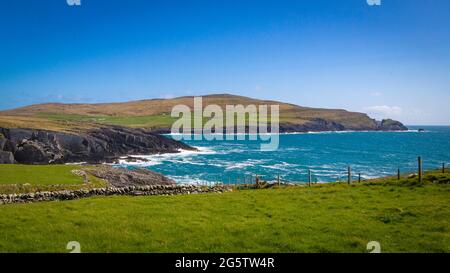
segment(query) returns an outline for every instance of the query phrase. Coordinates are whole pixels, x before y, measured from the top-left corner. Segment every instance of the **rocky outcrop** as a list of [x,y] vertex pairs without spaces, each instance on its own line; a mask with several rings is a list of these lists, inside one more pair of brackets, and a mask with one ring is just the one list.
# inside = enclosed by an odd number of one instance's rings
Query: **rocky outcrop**
[[12,152],[8,151],[4,151],[4,147],[5,148],[8,141],[3,135],[3,134],[0,133],[0,164],[14,164],[15,162]]
[[100,166],[93,169],[86,169],[85,171],[99,178],[106,180],[111,186],[116,187],[136,186],[151,185],[174,185],[177,183],[175,181],[164,176],[158,173],[145,169],[136,169],[130,170],[123,168],[116,168],[108,166]]
[[[136,155],[145,155],[159,153],[177,153],[181,149],[192,150],[193,148],[187,145],[143,129],[133,129],[114,126],[91,130],[85,133],[75,134],[29,129],[10,129],[0,128],[2,152],[10,152],[17,163],[30,164],[41,164],[60,163],[83,162],[91,163],[114,162],[117,158],[131,154]],[[2,158],[10,159],[9,154],[3,154]]]
[[369,124],[349,127],[342,124],[336,122],[323,119],[314,119],[310,121],[303,124],[280,124],[280,132],[283,133],[306,132],[342,131],[404,131],[409,129],[400,122],[392,120],[387,120],[379,121],[373,120],[373,123]]
[[145,186],[131,186],[116,188],[117,187],[107,188],[85,189],[69,191],[69,190],[49,192],[43,192],[16,194],[0,195],[0,205],[5,204],[24,203],[28,203],[44,201],[56,201],[71,200],[95,196],[129,195],[134,196],[165,195],[193,194],[208,193],[220,193],[228,191],[232,191],[230,187],[222,186],[205,187],[192,185],[149,185]]
[[7,140],[1,133],[0,136],[0,150],[1,152],[4,148],[7,141]]
[[13,154],[10,152],[4,151],[0,151],[0,164],[14,164],[15,162]]
[[342,131],[346,130],[345,126],[335,122],[329,121],[322,119],[315,119],[313,120],[308,122],[304,124],[280,124],[280,132],[283,133],[306,132],[310,132],[331,131]]
[[[358,125],[346,126],[337,122],[319,118],[316,118],[302,124],[288,123],[280,123],[279,128],[279,133],[304,133],[308,132],[349,131],[404,131],[409,129],[401,123],[397,121],[391,120],[385,120],[381,121],[371,120],[371,123],[363,125],[363,124]],[[154,133],[163,134],[170,134],[171,132],[170,128],[162,128],[153,130]],[[246,125],[245,131],[247,132],[251,131],[250,127]],[[226,129],[216,131],[219,133],[223,133]],[[270,133],[270,125],[269,123],[267,130]],[[258,128],[251,130],[254,131],[258,131]],[[234,129],[235,133],[237,131],[236,126]],[[194,133],[193,129],[190,133]],[[233,131],[232,126],[230,130]]]
[[378,124],[379,130],[386,131],[404,131],[409,129],[401,123],[401,122],[390,119],[384,119]]

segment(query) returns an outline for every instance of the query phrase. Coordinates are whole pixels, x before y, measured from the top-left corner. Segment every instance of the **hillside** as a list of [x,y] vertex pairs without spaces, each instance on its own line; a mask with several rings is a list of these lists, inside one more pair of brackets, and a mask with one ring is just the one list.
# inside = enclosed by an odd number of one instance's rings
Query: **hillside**
[[[118,125],[127,127],[142,128],[157,130],[167,130],[176,119],[169,116],[174,105],[183,104],[193,108],[193,97],[180,97],[172,99],[155,99],[116,103],[92,104],[69,104],[53,103],[33,105],[6,111],[0,111],[0,127],[10,128],[14,127],[52,130],[57,131],[76,131],[97,128],[102,125]],[[247,105],[251,104],[260,105],[269,105],[278,104],[280,108],[280,131],[325,131],[334,130],[338,131],[345,130],[402,130],[406,129],[401,123],[390,120],[383,122],[377,122],[365,114],[336,109],[329,109],[309,108],[281,102],[262,100],[226,94],[203,96],[203,105],[216,104],[224,108],[228,104],[234,105],[238,104]]]

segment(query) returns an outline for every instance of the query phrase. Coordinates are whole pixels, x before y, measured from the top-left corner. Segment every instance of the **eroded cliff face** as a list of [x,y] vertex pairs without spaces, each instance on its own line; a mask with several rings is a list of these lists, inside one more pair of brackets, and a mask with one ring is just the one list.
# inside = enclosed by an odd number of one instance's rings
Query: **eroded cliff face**
[[[127,128],[116,126],[106,126],[99,129],[93,129],[85,133],[73,134],[32,129],[12,129],[0,128],[0,164],[20,163],[25,164],[43,164],[85,162],[91,163],[114,162],[117,158],[128,155],[146,155],[160,153],[176,153],[181,149],[192,150],[193,148],[183,143],[159,135],[159,133],[169,133],[169,129],[155,131]],[[374,121],[369,124],[351,127],[336,122],[323,119],[314,119],[304,124],[293,124],[285,123],[280,125],[279,129],[280,133],[300,132],[343,131],[347,130],[362,131],[399,131],[408,129],[402,123],[392,120]]]
[[365,124],[361,124],[357,126],[346,126],[340,123],[323,119],[314,119],[304,124],[280,124],[280,133],[303,132],[313,132],[336,131],[400,131],[404,131],[409,129],[400,122],[392,120],[386,120],[380,121],[372,120],[372,122]]
[[379,128],[379,130],[386,131],[405,131],[409,129],[401,123],[401,122],[390,119],[386,119],[384,120],[383,120],[378,124]]
[[[309,132],[350,131],[404,131],[409,129],[400,122],[389,119],[388,120],[378,121],[371,119],[367,123],[348,126],[334,121],[317,118],[302,124],[288,123],[280,123],[279,128],[279,133],[304,133]],[[171,133],[171,128],[162,128],[151,131],[154,133],[163,134],[167,134]],[[259,128],[245,126],[245,132],[259,132]],[[227,128],[223,128],[222,130],[213,131],[219,133],[227,133]],[[237,132],[237,126],[228,128],[231,132]],[[271,127],[269,123],[267,127],[267,132],[271,132]],[[190,133],[195,133],[194,129],[191,129]]]
[[5,164],[19,163],[26,164],[42,164],[82,162],[93,163],[112,162],[122,156],[131,155],[144,155],[160,153],[176,153],[181,149],[192,150],[193,148],[185,144],[142,129],[133,129],[114,126],[91,130],[86,133],[75,134],[29,129],[10,129],[0,128],[0,163]]

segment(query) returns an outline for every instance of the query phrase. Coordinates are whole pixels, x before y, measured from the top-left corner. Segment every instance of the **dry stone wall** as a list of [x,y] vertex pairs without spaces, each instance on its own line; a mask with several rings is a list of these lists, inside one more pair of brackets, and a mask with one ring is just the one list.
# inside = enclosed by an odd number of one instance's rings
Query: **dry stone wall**
[[122,187],[102,188],[58,191],[15,194],[8,194],[0,195],[0,205],[5,204],[24,203],[28,203],[46,201],[56,201],[71,200],[89,197],[98,196],[126,195],[137,196],[162,195],[196,194],[207,193],[222,193],[227,191],[231,191],[231,187],[219,186],[208,187],[192,185],[148,185],[146,186],[134,186]]

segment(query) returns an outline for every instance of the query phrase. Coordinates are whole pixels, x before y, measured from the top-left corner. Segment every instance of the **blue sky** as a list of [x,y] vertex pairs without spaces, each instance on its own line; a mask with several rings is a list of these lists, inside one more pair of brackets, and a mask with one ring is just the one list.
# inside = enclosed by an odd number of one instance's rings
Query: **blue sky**
[[450,0],[421,1],[417,0],[381,0],[381,6],[368,6],[365,0],[310,0],[306,1],[224,0],[178,0],[81,0],[81,6],[68,6],[65,0],[0,0],[0,110],[31,104],[47,102],[92,103],[215,93],[229,93],[267,99],[274,99],[312,107],[339,108],[367,113],[376,118],[392,117],[408,124],[450,124]]

